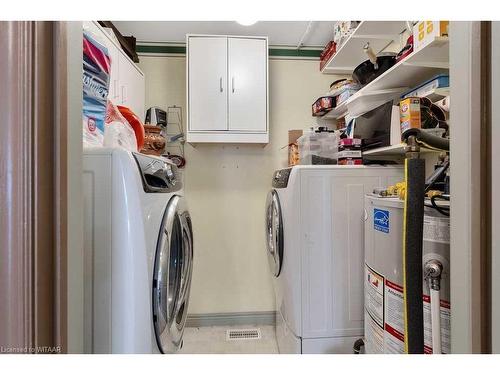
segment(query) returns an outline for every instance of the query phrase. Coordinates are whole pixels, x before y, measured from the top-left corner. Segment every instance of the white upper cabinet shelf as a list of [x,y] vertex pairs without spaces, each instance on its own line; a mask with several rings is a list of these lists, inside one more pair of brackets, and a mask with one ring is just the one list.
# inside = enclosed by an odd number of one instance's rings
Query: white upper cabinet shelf
[[268,113],[268,43],[266,37],[247,37],[212,35],[187,35],[187,88],[188,118],[187,141],[191,143],[269,143]]
[[335,109],[329,112],[324,118],[338,118],[343,116],[348,112],[350,116],[356,117],[379,106],[390,100],[398,98],[407,91],[415,87],[439,74],[447,73],[449,68],[449,41],[448,37],[436,37],[432,42],[421,49],[414,52],[382,74],[374,80],[365,86],[346,101],[340,110],[335,111]]
[[321,118],[326,119],[335,119],[343,117],[347,114],[347,101],[344,101],[344,102],[334,108],[321,117]]
[[399,41],[399,35],[406,29],[406,22],[402,21],[363,21],[358,26],[325,65],[321,73],[330,74],[351,74],[354,69],[362,62],[368,59],[366,54],[363,50],[363,46],[368,42],[376,54],[381,51],[394,41]]

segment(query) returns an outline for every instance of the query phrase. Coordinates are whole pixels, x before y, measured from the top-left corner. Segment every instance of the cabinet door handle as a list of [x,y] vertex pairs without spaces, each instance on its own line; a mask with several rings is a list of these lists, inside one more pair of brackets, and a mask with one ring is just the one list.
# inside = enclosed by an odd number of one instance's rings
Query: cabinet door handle
[[114,79],[113,82],[113,98],[115,99],[119,97],[119,95],[117,85],[118,82],[117,79]]
[[127,100],[126,87],[127,86],[123,86],[121,87],[122,95],[122,103],[125,104]]
[[232,77],[232,93],[236,92],[235,91],[235,79],[236,78]]
[[220,77],[220,92],[223,92],[223,84],[222,77]]

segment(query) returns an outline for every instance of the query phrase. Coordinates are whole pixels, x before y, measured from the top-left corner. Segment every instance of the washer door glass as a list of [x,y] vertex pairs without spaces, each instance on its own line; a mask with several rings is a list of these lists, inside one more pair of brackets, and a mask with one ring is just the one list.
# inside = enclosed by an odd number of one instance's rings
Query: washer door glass
[[[185,241],[186,225],[185,214],[182,210],[182,198],[175,196],[170,201],[164,215],[159,236],[155,260],[153,283],[153,317],[156,337],[159,349],[163,353],[175,352],[181,343],[185,319],[180,326],[175,317],[179,315],[180,299],[185,299],[186,281],[190,279],[190,274],[186,279],[186,270],[191,268],[191,257],[192,249],[186,249],[191,244]],[[185,315],[183,310],[180,315]]]
[[272,274],[277,277],[280,273],[283,259],[283,223],[279,198],[278,194],[275,189],[269,192],[266,203],[266,240],[268,261]]
[[182,219],[181,221],[183,229],[182,238],[184,251],[185,249],[183,266],[181,278],[179,298],[175,316],[175,323],[178,329],[182,330],[185,324],[187,317],[187,310],[189,299],[192,275],[193,253],[193,236],[191,220],[188,212],[187,211],[180,215]]

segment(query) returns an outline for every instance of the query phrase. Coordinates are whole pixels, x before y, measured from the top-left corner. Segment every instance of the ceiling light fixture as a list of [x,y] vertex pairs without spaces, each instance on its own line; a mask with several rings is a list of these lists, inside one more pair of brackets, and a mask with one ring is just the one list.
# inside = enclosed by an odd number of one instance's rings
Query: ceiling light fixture
[[258,22],[259,21],[251,20],[237,20],[236,22],[241,25],[246,26],[250,26]]

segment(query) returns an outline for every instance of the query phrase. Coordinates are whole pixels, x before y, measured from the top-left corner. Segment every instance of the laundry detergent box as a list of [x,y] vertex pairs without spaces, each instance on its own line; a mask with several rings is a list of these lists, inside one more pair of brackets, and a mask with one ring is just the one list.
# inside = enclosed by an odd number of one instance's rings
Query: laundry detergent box
[[84,31],[83,36],[83,116],[83,143],[84,147],[95,147],[103,146],[105,121],[106,115],[111,63],[107,48],[100,43],[90,32]]
[[399,105],[401,134],[402,134],[407,130],[411,128],[421,128],[420,103],[420,98],[416,97],[409,97],[401,100]]

